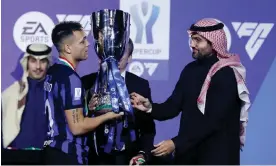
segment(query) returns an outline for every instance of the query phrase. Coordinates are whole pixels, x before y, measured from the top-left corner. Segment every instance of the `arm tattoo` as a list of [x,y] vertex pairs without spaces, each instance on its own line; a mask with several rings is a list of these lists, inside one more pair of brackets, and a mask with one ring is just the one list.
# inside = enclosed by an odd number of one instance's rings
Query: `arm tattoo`
[[78,109],[76,112],[76,122],[79,123],[79,118]]
[[73,123],[76,123],[76,109],[73,109],[72,112],[73,119]]
[[73,119],[73,123],[79,123],[79,119],[78,110],[76,109],[71,110],[74,111],[72,113]]

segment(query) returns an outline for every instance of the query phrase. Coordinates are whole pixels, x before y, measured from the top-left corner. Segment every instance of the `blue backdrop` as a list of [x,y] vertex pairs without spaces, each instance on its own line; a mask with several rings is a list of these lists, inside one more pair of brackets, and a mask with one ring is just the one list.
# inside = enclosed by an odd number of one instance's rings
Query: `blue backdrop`
[[[129,64],[129,71],[149,80],[151,85],[153,101],[162,103],[171,94],[182,70],[186,64],[192,61],[190,49],[188,45],[189,38],[186,31],[192,23],[203,18],[214,18],[224,23],[227,34],[229,52],[239,53],[243,63],[247,69],[247,81],[253,104],[250,111],[246,145],[241,155],[241,164],[276,164],[276,135],[275,130],[276,122],[272,120],[276,115],[275,107],[276,79],[275,39],[276,33],[275,29],[276,15],[275,9],[276,1],[272,0],[253,1],[249,0],[208,0],[184,0],[120,0],[46,0],[3,0],[2,5],[2,52],[1,59],[2,71],[1,91],[8,87],[12,82],[19,78],[22,72],[18,64],[22,52],[28,44],[35,42],[42,42],[52,46],[50,34],[54,25],[61,21],[68,20],[80,21],[89,36],[88,40],[92,42],[90,22],[91,12],[105,8],[120,9],[131,13],[131,37],[134,41],[135,47],[133,58],[133,63]],[[157,135],[155,139],[155,143],[176,136],[179,126],[179,117],[165,122],[157,122]],[[81,64],[78,72],[82,75],[97,71],[97,57],[91,44],[89,59]],[[58,56],[55,50],[53,55]]]

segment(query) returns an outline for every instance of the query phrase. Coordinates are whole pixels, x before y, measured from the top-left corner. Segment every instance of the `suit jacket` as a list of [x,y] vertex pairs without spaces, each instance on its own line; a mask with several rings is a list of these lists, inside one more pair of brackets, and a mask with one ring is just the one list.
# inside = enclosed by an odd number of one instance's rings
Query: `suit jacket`
[[[141,151],[145,152],[145,157],[147,161],[150,157],[152,152],[150,152],[153,148],[154,138],[156,133],[154,120],[152,118],[149,114],[140,111],[134,110],[135,120],[135,126],[134,126],[136,133],[137,139],[135,142],[129,143],[131,142],[126,142],[126,146],[125,148],[129,157],[132,157],[136,155]],[[151,101],[151,92],[148,81],[133,74],[129,72],[126,72],[125,81],[129,94],[133,92],[134,92],[138,93],[147,98]],[[85,88],[85,90],[87,90],[91,89],[95,82],[97,75],[97,73],[92,73],[90,74],[82,77],[82,82]],[[89,138],[90,149],[94,149],[94,146],[93,142],[91,145],[92,140],[90,139]],[[90,101],[91,97],[91,95],[89,95],[87,101]],[[96,131],[104,129],[100,126]]]

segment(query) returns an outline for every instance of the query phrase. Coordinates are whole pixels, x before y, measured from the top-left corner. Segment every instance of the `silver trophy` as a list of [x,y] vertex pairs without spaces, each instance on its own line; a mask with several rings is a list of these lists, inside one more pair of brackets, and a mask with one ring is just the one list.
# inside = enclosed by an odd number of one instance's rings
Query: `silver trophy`
[[98,77],[96,83],[96,87],[94,86],[93,90],[98,96],[98,104],[96,107],[96,112],[101,114],[112,110],[111,98],[110,93],[108,89],[109,84],[108,81],[108,66],[105,60],[108,58],[115,58],[118,62],[123,55],[125,51],[125,47],[128,42],[129,38],[130,20],[130,16],[128,13],[118,10],[105,9],[95,12],[93,12],[91,17],[92,29],[92,33],[94,40],[94,48],[98,56],[102,61]]

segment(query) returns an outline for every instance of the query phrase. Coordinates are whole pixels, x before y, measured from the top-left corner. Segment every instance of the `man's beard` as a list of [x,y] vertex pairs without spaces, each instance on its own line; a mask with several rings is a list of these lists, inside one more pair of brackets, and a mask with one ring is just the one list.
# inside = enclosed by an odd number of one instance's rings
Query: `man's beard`
[[194,53],[193,51],[192,56],[195,60],[199,60],[204,58],[206,55],[201,53],[201,52]]
[[213,52],[205,53],[203,54],[202,52],[198,51],[199,52],[195,53],[193,51],[192,56],[195,60],[200,60],[210,56],[212,53]]

